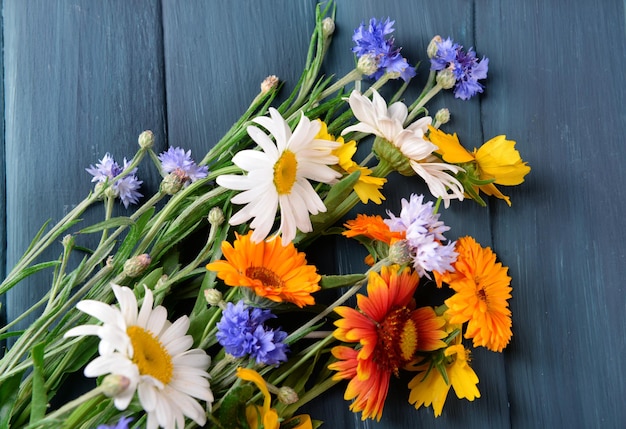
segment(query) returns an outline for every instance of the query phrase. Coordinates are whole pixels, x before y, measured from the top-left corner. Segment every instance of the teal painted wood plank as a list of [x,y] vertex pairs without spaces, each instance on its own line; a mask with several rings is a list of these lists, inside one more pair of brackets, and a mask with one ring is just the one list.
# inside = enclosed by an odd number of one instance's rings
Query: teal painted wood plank
[[[96,163],[108,151],[119,162],[134,155],[139,133],[145,129],[153,129],[160,146],[164,145],[165,108],[160,5],[158,1],[146,1],[132,4],[124,1],[97,2],[85,1],[4,1],[4,49],[6,109],[6,158],[7,266],[12,267],[25,249],[36,232],[46,220],[57,221],[87,195],[93,185],[85,168]],[[8,319],[12,320],[41,298],[51,282],[51,273],[47,272],[22,283],[7,295]],[[153,192],[156,180],[156,170],[139,168],[138,174],[152,188],[145,192]],[[43,256],[44,260],[56,259],[61,251],[61,244],[55,244]],[[92,222],[103,218],[103,209],[98,207],[86,214],[85,219]],[[80,244],[88,246],[95,243],[88,238]]]
[[[6,209],[6,163],[4,131],[4,119],[0,126],[0,278],[4,279],[6,275]],[[0,325],[3,326],[7,323],[6,310],[6,299],[4,295],[0,297]],[[2,82],[4,82],[4,58],[0,54],[0,70],[2,70]],[[0,100],[4,100],[4,85],[0,85]],[[0,105],[0,117],[4,118],[4,101]],[[3,46],[4,40],[2,31],[0,31],[0,46]],[[3,340],[0,344],[0,351],[5,343]],[[0,26],[3,26],[3,20],[0,16]]]
[[626,155],[626,148],[621,137],[626,130],[626,91],[619,80],[624,66],[626,40],[623,2],[611,1],[596,3],[578,1],[558,8],[549,2],[527,0],[515,2],[476,2],[477,42],[491,58],[487,93],[481,106],[485,138],[504,132],[518,142],[518,148],[533,168],[527,182],[518,189],[511,190],[513,208],[496,206],[494,221],[494,244],[505,264],[510,264],[514,290],[512,303],[514,338],[506,357],[512,426],[516,428],[539,427],[621,427],[626,417],[622,399],[626,393],[626,375],[620,357],[626,349],[626,301],[624,297],[624,275],[626,227],[623,221],[626,176],[622,161]]

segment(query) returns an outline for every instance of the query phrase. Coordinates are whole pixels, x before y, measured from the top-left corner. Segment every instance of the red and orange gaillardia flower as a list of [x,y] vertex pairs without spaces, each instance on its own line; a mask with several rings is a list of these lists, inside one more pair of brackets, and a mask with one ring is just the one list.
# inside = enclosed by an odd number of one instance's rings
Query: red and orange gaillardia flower
[[510,278],[507,274],[508,268],[496,261],[496,255],[489,247],[483,248],[471,236],[461,237],[457,242],[455,250],[459,254],[454,266],[455,270],[441,274],[436,273],[437,283],[446,282],[456,293],[444,302],[447,307],[446,314],[450,319],[450,323],[455,324],[467,323],[465,338],[472,338],[474,347],[483,346],[500,353],[509,342],[512,336],[512,323],[508,300],[511,296]]
[[333,379],[350,379],[349,384],[343,397],[347,400],[355,399],[350,408],[353,412],[362,412],[362,419],[373,418],[380,421],[391,375],[398,375],[400,369],[415,359],[416,351],[431,351],[447,346],[442,340],[446,335],[444,329],[445,319],[437,316],[431,307],[416,308],[413,296],[419,281],[418,275],[409,268],[395,266],[383,267],[380,274],[373,272],[369,275],[367,290],[368,296],[357,295],[358,310],[348,307],[339,307],[334,310],[343,318],[335,322],[337,328],[334,333],[335,338],[348,343],[357,343],[355,347],[337,346],[331,352],[339,360],[328,367],[337,371]]
[[307,264],[306,255],[298,251],[291,242],[285,246],[276,238],[255,243],[251,239],[252,231],[243,236],[236,233],[236,239],[232,245],[225,240],[221,247],[225,260],[220,260],[207,264],[206,269],[217,272],[217,276],[226,284],[234,287],[239,286],[251,288],[257,295],[275,302],[291,302],[300,307],[315,304],[312,294],[320,289],[319,282],[321,278],[315,266]]

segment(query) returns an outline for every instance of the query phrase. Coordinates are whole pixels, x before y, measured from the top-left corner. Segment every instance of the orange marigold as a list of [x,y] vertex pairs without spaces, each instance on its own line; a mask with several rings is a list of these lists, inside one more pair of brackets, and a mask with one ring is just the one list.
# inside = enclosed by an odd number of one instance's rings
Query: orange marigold
[[298,251],[292,243],[283,246],[280,239],[273,239],[256,243],[251,241],[252,231],[243,237],[236,233],[236,239],[233,245],[225,241],[221,245],[225,259],[209,263],[206,268],[217,273],[217,277],[224,281],[228,286],[241,286],[250,288],[258,295],[276,302],[281,302],[285,301],[293,303],[300,307],[314,304],[314,299],[310,294],[320,290],[319,282],[321,278],[315,266],[306,264],[306,257],[304,253]]
[[470,236],[458,239],[455,250],[459,253],[457,260],[453,265],[456,271],[439,274],[437,280],[447,283],[456,293],[445,301],[447,308],[446,313],[450,319],[450,323],[457,324],[468,322],[465,337],[473,339],[473,346],[483,346],[493,351],[500,352],[509,342],[512,336],[512,329],[511,312],[508,305],[508,300],[511,296],[510,278],[507,274],[508,268],[496,261],[496,255],[489,247],[483,248]]
[[389,227],[379,215],[370,215],[358,214],[356,219],[348,221],[343,225],[348,229],[342,233],[345,236],[351,238],[357,236],[363,236],[383,242],[389,245],[396,240],[404,239],[405,233],[403,232],[394,232],[390,231]]

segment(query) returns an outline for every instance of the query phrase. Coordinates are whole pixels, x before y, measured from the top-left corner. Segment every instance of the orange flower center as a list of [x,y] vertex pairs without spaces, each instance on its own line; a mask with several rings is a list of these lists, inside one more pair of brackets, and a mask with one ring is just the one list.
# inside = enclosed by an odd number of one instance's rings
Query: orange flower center
[[274,184],[279,195],[289,194],[296,180],[297,166],[297,160],[295,154],[289,150],[285,150],[277,161],[274,166],[274,173],[273,178]]
[[255,280],[259,280],[265,287],[277,288],[281,288],[283,286],[283,282],[279,276],[274,272],[264,267],[248,267],[245,272],[246,276],[250,278]]
[[416,323],[411,317],[413,312],[408,309],[403,307],[391,311],[377,327],[378,341],[374,360],[381,366],[387,370],[392,372],[397,376],[400,368],[412,360],[418,345],[418,332]]

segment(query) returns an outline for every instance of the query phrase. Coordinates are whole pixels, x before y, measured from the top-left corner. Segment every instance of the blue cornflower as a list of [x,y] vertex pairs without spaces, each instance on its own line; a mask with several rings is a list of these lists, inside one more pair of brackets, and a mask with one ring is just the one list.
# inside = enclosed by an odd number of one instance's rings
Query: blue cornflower
[[[125,176],[114,183],[111,188],[114,192],[115,196],[120,198],[126,209],[130,203],[137,204],[139,198],[143,196],[138,190],[143,182],[137,178],[135,174],[138,169],[134,168]],[[85,170],[93,176],[91,182],[105,183],[116,177],[130,165],[124,157],[123,167],[120,167],[118,163],[114,161],[110,154],[106,153],[104,157],[95,166],[91,165]]]
[[484,86],[477,81],[487,77],[489,59],[484,57],[479,61],[472,47],[466,53],[461,46],[448,38],[444,40],[438,40],[435,42],[437,47],[436,53],[431,57],[431,70],[439,71],[448,69],[452,71],[456,79],[454,90],[454,97],[466,100],[478,93],[482,93]]
[[388,210],[389,219],[384,220],[392,232],[405,231],[405,238],[414,267],[420,276],[430,277],[427,272],[437,271],[442,272],[453,270],[452,265],[456,260],[457,254],[454,250],[455,241],[443,246],[442,242],[445,238],[443,233],[451,229],[439,220],[439,214],[434,213],[432,202],[423,203],[423,195],[411,194],[409,201],[402,199],[402,207],[399,218]]
[[208,167],[204,166],[198,166],[191,157],[191,151],[185,152],[182,148],[178,147],[172,148],[171,146],[168,150],[160,154],[158,158],[161,162],[161,167],[165,173],[170,173],[177,170],[181,171],[184,177],[188,179],[186,181],[194,182],[197,180],[204,178],[208,175]]
[[355,30],[352,38],[356,45],[352,50],[359,59],[364,56],[368,56],[376,60],[377,68],[375,72],[369,75],[369,77],[377,80],[388,72],[393,72],[398,73],[403,80],[407,81],[416,74],[414,67],[410,66],[405,58],[400,55],[401,48],[394,48],[394,37],[385,38],[394,31],[393,25],[396,21],[390,21],[389,17],[385,21],[372,18],[367,26],[364,22]]
[[217,325],[218,331],[216,335],[217,340],[224,348],[226,352],[236,357],[249,356],[256,359],[257,363],[275,365],[287,360],[286,354],[288,350],[287,345],[283,342],[287,335],[284,331],[270,329],[264,326],[264,321],[277,317],[267,310],[246,306],[242,300],[235,304],[227,303],[220,321]]
[[100,425],[95,429],[128,429],[129,427],[130,422],[132,421],[132,417],[122,417],[118,422],[117,424],[113,425]]

